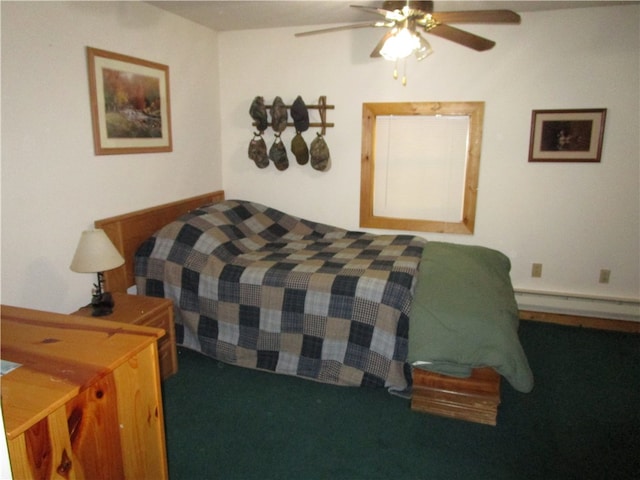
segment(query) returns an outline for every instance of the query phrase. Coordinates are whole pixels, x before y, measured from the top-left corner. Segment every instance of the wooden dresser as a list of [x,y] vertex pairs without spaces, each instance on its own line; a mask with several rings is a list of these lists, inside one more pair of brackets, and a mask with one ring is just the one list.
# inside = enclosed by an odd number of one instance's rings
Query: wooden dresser
[[60,479],[163,479],[168,477],[164,426],[157,347],[157,340],[165,333],[159,329],[7,306],[1,306],[1,360],[22,364],[1,377],[2,405],[11,466],[15,479],[47,478]]

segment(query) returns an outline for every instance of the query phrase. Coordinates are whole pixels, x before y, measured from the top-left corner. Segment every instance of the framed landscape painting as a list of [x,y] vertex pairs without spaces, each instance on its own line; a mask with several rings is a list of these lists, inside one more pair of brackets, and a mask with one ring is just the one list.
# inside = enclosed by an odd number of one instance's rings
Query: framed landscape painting
[[606,113],[606,109],[576,109],[572,110],[534,110],[532,114],[529,162],[600,162],[602,150]]
[[168,66],[120,54],[87,47],[88,66],[94,145],[95,155],[165,152],[172,151],[169,87],[169,70]]

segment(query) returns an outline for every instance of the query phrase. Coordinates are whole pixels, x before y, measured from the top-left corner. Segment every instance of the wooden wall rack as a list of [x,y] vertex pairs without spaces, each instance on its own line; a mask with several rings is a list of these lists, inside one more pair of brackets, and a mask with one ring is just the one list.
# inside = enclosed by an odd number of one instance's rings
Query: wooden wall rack
[[[321,119],[320,123],[317,122],[308,124],[311,127],[321,127],[321,134],[324,136],[326,133],[326,128],[330,128],[334,127],[334,123],[327,123],[326,118],[326,110],[333,110],[335,106],[326,104],[326,96],[320,96],[317,104],[311,105],[306,105],[307,109],[312,110],[318,110]],[[288,122],[286,126],[295,126],[293,122]],[[270,109],[273,105],[265,105],[266,109]],[[289,110],[292,105],[284,105]],[[254,121],[251,125],[256,126],[257,122]]]

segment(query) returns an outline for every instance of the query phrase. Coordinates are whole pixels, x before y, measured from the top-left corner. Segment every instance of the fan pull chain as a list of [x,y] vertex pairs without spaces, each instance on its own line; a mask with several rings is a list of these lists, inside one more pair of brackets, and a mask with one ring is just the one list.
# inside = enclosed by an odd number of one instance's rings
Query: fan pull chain
[[[406,59],[407,58],[403,59],[403,67],[402,86],[406,86],[407,82],[406,69]],[[393,75],[394,80],[397,80],[399,76],[398,69],[398,59],[396,59],[394,68]]]
[[402,85],[405,86],[406,86],[407,82],[406,73],[406,58],[402,61],[404,62],[403,69]]

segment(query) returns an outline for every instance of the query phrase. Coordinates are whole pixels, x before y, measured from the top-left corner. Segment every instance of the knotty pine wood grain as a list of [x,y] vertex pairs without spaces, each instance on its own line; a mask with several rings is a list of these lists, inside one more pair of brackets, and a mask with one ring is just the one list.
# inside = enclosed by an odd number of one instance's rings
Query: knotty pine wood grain
[[71,316],[7,306],[2,306],[1,333],[2,358],[23,365],[4,375],[1,383],[4,419],[11,465],[15,478],[92,478],[167,478],[166,452],[157,347],[157,339],[163,334],[163,330],[76,316]]

